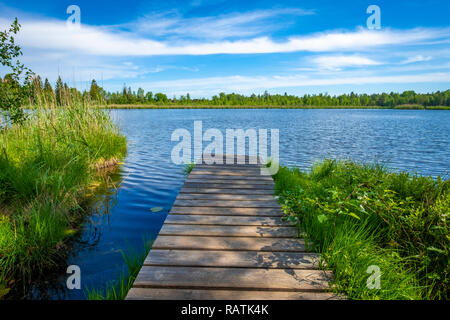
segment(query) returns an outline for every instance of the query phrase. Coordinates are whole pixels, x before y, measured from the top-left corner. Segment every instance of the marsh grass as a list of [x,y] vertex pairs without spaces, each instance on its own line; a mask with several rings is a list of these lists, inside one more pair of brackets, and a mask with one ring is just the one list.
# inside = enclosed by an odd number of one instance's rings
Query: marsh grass
[[422,110],[426,109],[426,107],[422,105],[416,104],[401,104],[403,105],[398,105],[393,108],[395,109],[412,110]]
[[126,141],[105,111],[90,107],[86,104],[78,103],[69,107],[57,108],[42,108],[31,110],[25,122],[3,128],[0,133],[0,292],[5,283],[20,283],[24,285],[30,282],[36,273],[42,273],[58,265],[67,254],[66,243],[77,230],[83,214],[83,202],[87,195],[104,182],[104,177],[96,172],[96,164],[112,158],[122,158],[126,152]]
[[140,252],[133,248],[129,248],[125,251],[121,251],[122,256],[126,265],[126,269],[121,272],[118,278],[118,281],[110,283],[103,288],[90,289],[86,287],[85,294],[88,300],[124,300],[132,286],[150,250],[151,246],[151,241],[144,241],[144,247]]
[[[308,172],[282,167],[274,177],[276,184],[276,190],[287,219],[294,223],[319,253],[328,268],[334,271],[334,290],[345,295],[351,299],[447,299],[449,286],[448,262],[450,241],[447,220],[450,210],[449,180],[445,181],[403,173],[393,173],[376,164],[363,164],[346,161],[327,160],[316,164]],[[377,265],[381,269],[380,289],[369,289],[366,282],[370,275],[367,270],[370,265]]]

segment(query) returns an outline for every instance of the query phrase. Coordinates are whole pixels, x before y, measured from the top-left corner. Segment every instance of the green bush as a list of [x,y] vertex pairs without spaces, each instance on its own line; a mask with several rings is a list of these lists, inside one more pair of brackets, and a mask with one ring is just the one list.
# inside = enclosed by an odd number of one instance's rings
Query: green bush
[[[337,289],[353,298],[412,299],[448,299],[449,271],[448,265],[450,236],[447,220],[450,210],[449,180],[443,181],[439,178],[423,177],[406,173],[393,173],[376,164],[363,164],[346,161],[326,160],[314,165],[310,172],[303,172],[297,169],[281,168],[275,177],[276,189],[285,212],[289,219],[305,232],[321,253],[328,266],[335,271]],[[371,264],[378,265],[382,271],[382,288],[378,290],[368,290],[364,281],[368,276],[365,269]]]

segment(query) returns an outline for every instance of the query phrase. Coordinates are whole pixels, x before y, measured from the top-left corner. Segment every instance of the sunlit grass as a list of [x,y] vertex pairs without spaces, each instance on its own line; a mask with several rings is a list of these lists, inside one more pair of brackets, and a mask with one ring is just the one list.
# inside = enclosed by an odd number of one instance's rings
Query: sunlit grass
[[65,243],[74,233],[78,226],[82,212],[80,205],[88,193],[92,192],[92,186],[98,185],[103,178],[96,173],[96,164],[103,159],[122,158],[126,152],[126,140],[120,133],[106,112],[80,103],[69,107],[59,108],[41,108],[30,111],[28,118],[25,122],[4,128],[0,134],[0,284],[11,279],[24,284],[30,282],[34,273],[42,273],[46,270],[56,266],[66,256]]
[[[334,289],[352,299],[447,299],[449,284],[448,253],[450,241],[447,220],[450,210],[449,181],[400,173],[393,173],[376,164],[362,164],[346,161],[327,160],[313,166],[310,171],[304,172],[298,169],[281,168],[275,176],[276,190],[286,215],[314,245],[313,249],[319,252],[327,267],[334,272]],[[380,288],[371,289],[366,285],[370,275],[367,271],[373,264],[381,270]]]

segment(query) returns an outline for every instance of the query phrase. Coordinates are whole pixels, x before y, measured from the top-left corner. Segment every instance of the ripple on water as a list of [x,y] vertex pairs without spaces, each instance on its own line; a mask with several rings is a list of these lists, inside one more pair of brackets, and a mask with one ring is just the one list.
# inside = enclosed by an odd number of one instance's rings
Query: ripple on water
[[[124,267],[120,251],[129,248],[142,248],[143,237],[152,238],[156,237],[184,181],[183,166],[174,165],[170,159],[171,150],[175,143],[171,141],[171,133],[180,127],[193,131],[193,120],[203,120],[203,131],[209,128],[219,128],[224,134],[226,128],[261,129],[278,128],[280,133],[280,159],[282,164],[308,169],[314,161],[328,157],[380,162],[395,170],[405,170],[426,175],[449,175],[450,111],[394,110],[274,110],[267,109],[255,110],[223,110],[197,109],[193,110],[121,110],[111,111],[128,140],[128,153],[120,172],[123,181],[114,196],[99,196],[106,204],[101,212],[94,214],[86,221],[81,239],[68,260],[68,264],[78,264],[82,269],[82,287],[97,288],[115,280]],[[48,285],[47,290],[35,291],[35,297],[51,297],[57,299],[84,299],[83,291],[64,289],[66,273],[57,276],[52,286]],[[151,212],[153,207],[162,207],[163,211]]]

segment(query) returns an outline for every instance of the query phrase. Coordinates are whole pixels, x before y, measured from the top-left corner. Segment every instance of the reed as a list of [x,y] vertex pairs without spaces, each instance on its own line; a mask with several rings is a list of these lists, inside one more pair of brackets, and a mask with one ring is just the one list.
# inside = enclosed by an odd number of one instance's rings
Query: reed
[[85,294],[88,300],[124,300],[132,286],[151,248],[151,241],[144,240],[144,245],[142,250],[140,252],[130,247],[126,252],[121,250],[121,253],[126,265],[126,269],[120,273],[118,280],[107,285],[103,288],[86,289]]
[[29,111],[24,122],[4,127],[0,133],[0,293],[3,284],[6,292],[11,286],[18,290],[19,283],[24,286],[33,280],[34,275],[43,273],[59,265],[67,255],[67,243],[76,232],[83,215],[83,202],[87,195],[104,181],[102,175],[96,173],[98,164],[113,158],[123,158],[126,153],[126,141],[110,118],[107,112],[94,108],[84,103],[75,103],[69,106],[54,108],[39,107]]

